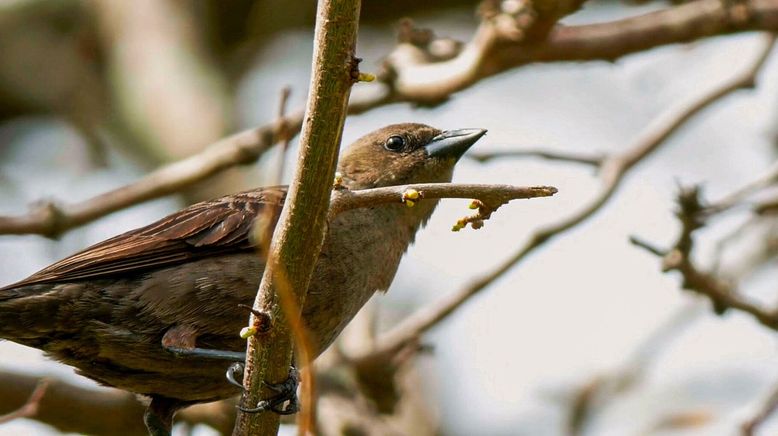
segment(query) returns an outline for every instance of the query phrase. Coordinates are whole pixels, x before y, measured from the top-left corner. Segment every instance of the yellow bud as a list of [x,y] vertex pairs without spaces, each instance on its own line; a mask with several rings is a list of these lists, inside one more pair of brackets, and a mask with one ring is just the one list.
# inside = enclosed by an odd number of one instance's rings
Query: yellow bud
[[337,188],[337,187],[341,187],[343,182],[343,177],[341,173],[340,172],[336,172],[334,177],[334,181],[333,185]]
[[479,204],[478,200],[472,200],[468,207],[470,209],[477,209],[479,208]]
[[253,336],[257,333],[257,329],[254,327],[245,327],[241,329],[240,333],[240,337],[243,339],[247,339],[252,336]]
[[376,76],[370,73],[366,73],[360,72],[358,76],[358,81],[363,82],[371,82],[375,80]]
[[415,201],[421,198],[421,193],[414,189],[408,189],[403,192],[401,201],[409,207],[413,207],[415,205]]
[[420,192],[415,189],[407,189],[403,194],[403,198],[411,199],[412,200],[417,200],[420,196]]

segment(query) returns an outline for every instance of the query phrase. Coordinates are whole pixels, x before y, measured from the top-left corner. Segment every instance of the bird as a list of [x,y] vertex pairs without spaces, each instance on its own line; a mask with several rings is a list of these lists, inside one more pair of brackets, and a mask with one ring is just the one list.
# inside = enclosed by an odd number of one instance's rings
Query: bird
[[[20,281],[0,288],[0,338],[42,350],[49,357],[76,368],[76,372],[103,385],[115,387],[151,398],[144,418],[150,434],[169,434],[175,411],[192,404],[234,397],[241,390],[225,380],[225,363],[220,357],[240,356],[247,347],[239,332],[249,318],[245,306],[253,303],[266,261],[256,248],[266,243],[251,235],[256,221],[269,218],[275,227],[288,191],[286,185],[255,189],[192,205],[155,222],[100,242],[49,266]],[[316,356],[329,346],[370,297],[389,288],[404,253],[433,213],[438,201],[430,199],[409,207],[400,202],[345,211],[330,219],[302,312],[303,324],[309,329]],[[391,124],[365,135],[345,149],[337,166],[344,189],[356,190],[416,183],[451,182],[456,161],[487,132],[483,129],[440,130],[420,123]]]

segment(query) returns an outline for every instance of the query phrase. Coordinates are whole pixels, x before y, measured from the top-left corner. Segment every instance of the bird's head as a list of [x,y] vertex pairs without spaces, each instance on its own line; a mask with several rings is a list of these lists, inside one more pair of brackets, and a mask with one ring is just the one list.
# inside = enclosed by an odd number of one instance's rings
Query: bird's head
[[417,183],[450,182],[455,164],[467,149],[487,132],[483,129],[464,129],[444,131],[423,124],[411,123],[388,125],[362,137],[345,150],[339,162],[338,171],[342,174],[345,185],[353,189],[361,189]]

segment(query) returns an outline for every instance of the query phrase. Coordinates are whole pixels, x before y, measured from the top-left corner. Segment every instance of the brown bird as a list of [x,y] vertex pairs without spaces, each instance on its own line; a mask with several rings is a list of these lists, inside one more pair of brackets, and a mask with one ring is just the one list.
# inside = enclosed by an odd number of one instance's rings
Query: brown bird
[[[77,372],[100,383],[151,397],[145,420],[152,435],[169,433],[174,411],[190,404],[233,397],[240,389],[225,380],[226,363],[221,358],[239,360],[247,345],[237,334],[247,321],[247,311],[239,306],[252,304],[265,264],[250,236],[255,219],[266,214],[277,220],[288,188],[270,186],[192,205],[154,223],[101,242],[56,263],[19,282],[0,289],[0,337],[45,351],[47,355],[76,368]],[[331,220],[303,310],[303,320],[312,333],[316,355],[325,349],[374,293],[388,289],[403,254],[432,213],[438,201],[428,199],[411,208],[396,203],[346,211]],[[457,159],[486,132],[481,129],[442,131],[426,125],[408,123],[386,126],[359,139],[345,151],[338,165],[345,187],[353,190],[414,183],[449,182]]]

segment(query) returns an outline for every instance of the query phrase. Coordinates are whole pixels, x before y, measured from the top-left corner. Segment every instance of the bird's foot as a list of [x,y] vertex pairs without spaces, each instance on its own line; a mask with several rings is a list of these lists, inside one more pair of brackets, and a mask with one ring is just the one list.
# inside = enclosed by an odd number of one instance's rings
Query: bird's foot
[[[264,385],[277,394],[271,398],[260,400],[256,407],[252,408],[238,407],[241,411],[249,413],[258,413],[266,411],[271,411],[280,415],[290,415],[298,412],[299,408],[297,393],[297,388],[299,384],[299,374],[296,368],[290,366],[289,376],[283,382],[274,384],[263,382]],[[236,362],[227,370],[227,378],[229,382],[242,388],[242,384],[237,382],[237,375],[240,374],[240,378],[242,378],[244,366],[242,362]]]

